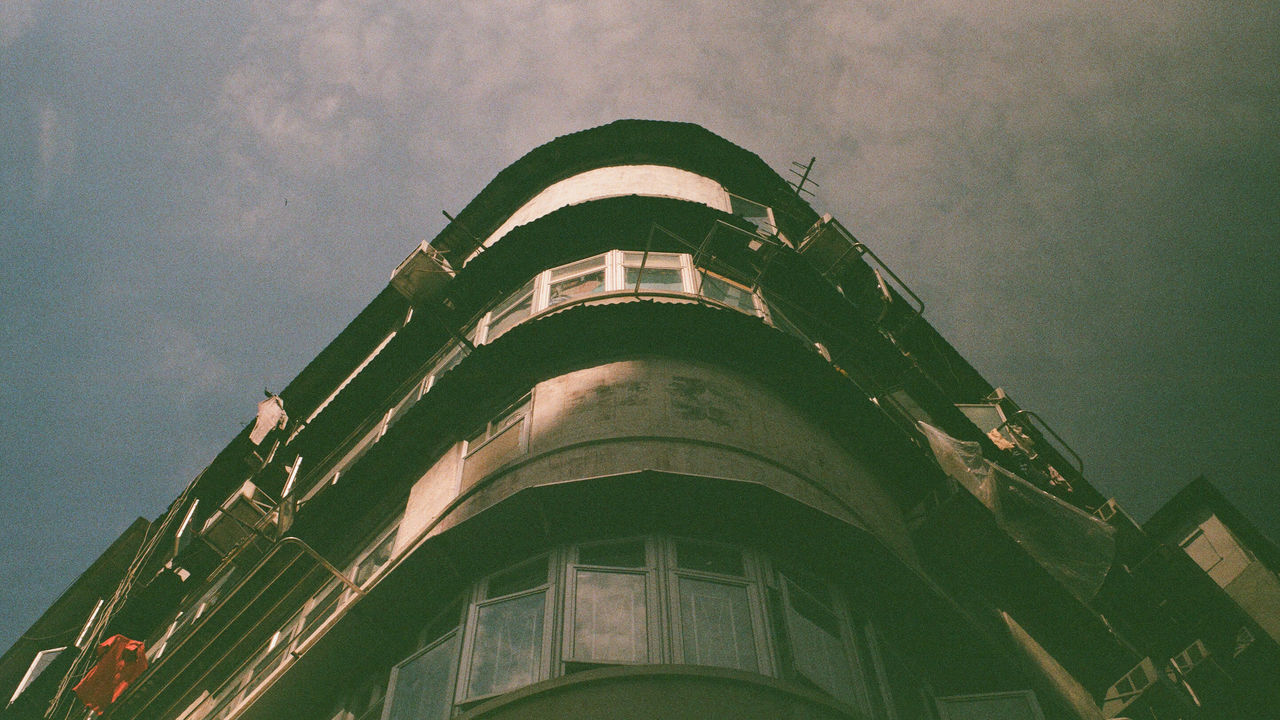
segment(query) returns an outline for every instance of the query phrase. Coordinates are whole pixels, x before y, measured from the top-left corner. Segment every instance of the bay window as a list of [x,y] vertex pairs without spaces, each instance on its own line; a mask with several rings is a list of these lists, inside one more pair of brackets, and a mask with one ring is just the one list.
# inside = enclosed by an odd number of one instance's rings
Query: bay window
[[922,699],[920,678],[899,703],[888,697],[867,626],[851,616],[842,592],[830,583],[796,569],[770,571],[768,559],[738,547],[705,541],[652,536],[566,546],[479,579],[464,596],[465,608],[450,606],[422,632],[418,650],[393,668],[382,720],[441,718],[479,702],[549,678],[605,666],[676,663],[717,667],[782,677],[822,693],[868,717],[881,717],[894,708],[902,718],[913,717],[911,705]]

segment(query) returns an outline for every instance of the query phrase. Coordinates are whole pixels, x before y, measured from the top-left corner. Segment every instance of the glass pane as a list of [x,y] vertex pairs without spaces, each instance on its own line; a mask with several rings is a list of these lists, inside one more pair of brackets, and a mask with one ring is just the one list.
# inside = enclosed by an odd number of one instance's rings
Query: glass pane
[[503,692],[534,682],[538,679],[541,659],[545,598],[545,591],[480,607],[477,612],[474,646],[472,654],[468,695],[473,697]]
[[532,294],[525,296],[508,308],[501,311],[495,310],[491,317],[488,333],[486,337],[486,342],[491,342],[530,315],[532,304]]
[[584,662],[643,662],[647,660],[647,624],[645,575],[580,571],[576,575],[573,628],[573,651],[572,660]]
[[658,292],[685,292],[681,271],[677,269],[645,267],[642,274],[640,268],[626,267],[624,289],[634,290],[638,279],[643,278],[639,286],[640,290],[646,290]]
[[605,283],[605,271],[602,269],[582,275],[551,283],[548,306],[552,306],[573,300],[573,299],[603,292],[606,288]]
[[729,575],[744,576],[744,570],[741,552],[736,549],[723,547],[690,541],[676,541],[677,566],[682,568]]
[[646,254],[639,252],[626,252],[624,256],[624,265],[630,268],[639,268],[643,262],[644,268],[672,268],[679,269],[681,265],[681,254],[656,252]]
[[717,301],[751,314],[758,314],[753,295],[749,290],[715,276],[707,274],[703,276],[702,285],[702,294],[709,299]]
[[768,207],[747,199],[730,194],[732,213],[751,222],[767,234],[774,234],[776,230]]
[[602,269],[605,263],[605,259],[603,255],[599,255],[569,264],[555,269],[551,271],[551,278],[553,281],[558,280],[578,274],[593,269]]
[[425,720],[446,718],[451,705],[452,670],[455,660],[458,635],[454,634],[432,648],[398,666],[392,673],[389,709],[385,714],[386,720]]
[[579,549],[578,560],[579,564],[588,565],[633,568],[645,567],[646,563],[645,545],[643,540],[633,540],[584,546]]
[[792,647],[793,662],[796,672],[833,696],[849,704],[855,704],[857,697],[854,686],[854,677],[844,649],[836,616],[829,610],[813,600],[810,596],[792,586],[790,596],[792,605],[786,609],[787,625]]
[[758,667],[747,590],[743,587],[682,577],[679,581],[681,627],[683,646],[683,662],[691,664],[708,665],[758,671]]
[[547,559],[544,557],[532,562],[523,564],[496,574],[489,579],[486,598],[495,598],[534,588],[547,583]]

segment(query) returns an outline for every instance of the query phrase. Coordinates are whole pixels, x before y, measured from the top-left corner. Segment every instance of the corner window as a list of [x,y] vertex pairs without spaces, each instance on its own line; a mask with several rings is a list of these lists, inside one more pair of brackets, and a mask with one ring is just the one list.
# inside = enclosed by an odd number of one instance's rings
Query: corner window
[[468,627],[470,633],[464,700],[470,700],[508,691],[537,681],[545,677],[548,660],[543,640],[548,635],[550,587],[547,558],[543,557],[494,576],[482,584],[481,599],[473,607]]

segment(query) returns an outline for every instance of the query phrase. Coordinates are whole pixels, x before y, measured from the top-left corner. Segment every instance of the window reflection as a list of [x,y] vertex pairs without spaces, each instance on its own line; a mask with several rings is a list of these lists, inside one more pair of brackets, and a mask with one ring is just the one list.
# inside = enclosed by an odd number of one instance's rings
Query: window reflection
[[748,595],[745,587],[710,581],[681,577],[679,581],[681,633],[684,663],[759,671]]
[[571,659],[580,662],[644,662],[648,660],[647,634],[646,585],[643,574],[581,570],[576,573]]
[[392,672],[389,691],[390,704],[384,720],[426,720],[447,718],[452,704],[450,691],[453,680],[453,670],[456,666],[457,636],[456,631],[401,663]]
[[539,673],[546,596],[545,591],[500,601],[478,608],[476,613],[474,645],[469,676],[468,697],[476,697],[499,693],[531,683],[538,679]]

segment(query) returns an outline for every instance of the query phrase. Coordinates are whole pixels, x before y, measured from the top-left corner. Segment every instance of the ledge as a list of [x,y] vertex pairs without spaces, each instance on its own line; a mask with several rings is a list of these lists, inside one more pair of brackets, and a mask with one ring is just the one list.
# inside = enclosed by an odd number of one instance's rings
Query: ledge
[[552,679],[522,688],[481,704],[459,715],[459,720],[504,720],[508,718],[609,718],[613,720],[648,718],[714,720],[719,718],[768,719],[784,717],[841,720],[862,719],[862,714],[816,691],[768,677],[743,671],[703,666],[675,665],[637,665],[604,667]]

